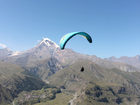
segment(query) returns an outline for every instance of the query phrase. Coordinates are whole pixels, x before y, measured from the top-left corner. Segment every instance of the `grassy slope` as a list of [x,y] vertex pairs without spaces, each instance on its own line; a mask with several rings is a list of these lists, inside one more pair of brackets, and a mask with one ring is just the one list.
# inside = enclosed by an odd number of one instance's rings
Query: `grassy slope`
[[53,100],[51,100],[49,101],[36,104],[33,105],[68,105],[69,101],[72,97],[72,95],[64,93],[60,93],[58,94],[57,94],[55,99]]
[[[90,61],[81,61],[79,62],[78,62],[74,64],[69,67],[59,71],[55,74],[49,78],[50,84],[52,84],[56,86],[61,86],[63,85],[69,88],[71,84],[75,85],[75,86],[79,85],[78,86],[86,82],[93,81],[107,81],[111,83],[116,83],[118,84],[124,82],[122,81],[126,82],[122,76],[118,75],[113,71],[105,68],[103,68]],[[84,72],[80,72],[80,70],[82,66],[86,69],[85,70]]]
[[[101,67],[90,61],[86,60],[84,61],[80,61],[74,64],[69,67],[59,71],[55,74],[49,78],[50,84],[60,87],[60,86],[64,86],[68,91],[76,92],[83,87],[87,88],[85,87],[91,82],[89,81],[100,84],[101,87],[104,86],[102,87],[106,86],[105,88],[106,90],[108,86],[118,91],[124,91],[120,89],[122,88],[125,88],[125,92],[127,93],[124,97],[132,95],[132,96],[136,96],[135,98],[131,97],[131,101],[133,101],[137,100],[137,96],[138,98],[140,94],[140,73],[138,72],[131,73],[129,72],[124,72],[120,70],[113,68],[115,69],[108,69]],[[85,71],[84,72],[80,72],[80,69],[83,65],[85,69]],[[105,94],[109,94],[110,96],[108,97],[111,97],[110,92],[106,91],[104,91]],[[103,102],[99,104],[103,105],[105,103]],[[116,98],[118,97],[113,96]],[[94,103],[90,104],[93,105],[93,104]],[[125,102],[124,100],[124,102],[123,105]],[[89,96],[88,98],[90,98]],[[84,104],[86,105],[86,103]]]
[[[3,100],[3,103],[8,101],[9,103],[8,99],[9,100],[11,101],[13,98],[14,97],[16,97],[17,95],[18,94],[23,91],[29,91],[33,90],[40,89],[46,84],[39,79],[28,75],[27,75],[23,73],[25,71],[22,68],[14,64],[4,63],[6,62],[0,62],[0,85],[4,88],[9,90],[10,92],[9,97],[10,97],[10,95],[14,96],[12,98],[8,98],[6,99],[8,100]],[[3,98],[6,96],[4,95],[3,94],[1,98]]]
[[23,92],[19,94],[17,98],[15,98],[13,102],[14,102],[15,105],[66,105],[68,104],[70,99],[72,98],[72,94],[67,93],[63,92],[63,93],[59,90],[61,89],[55,88],[43,88],[40,90],[34,90],[30,92]]
[[35,90],[28,92],[23,92],[19,94],[17,98],[14,99],[14,101],[15,105],[32,105],[36,103],[44,102],[55,99],[56,94],[61,92],[60,89],[54,88],[44,88],[46,89],[42,88],[41,90]]

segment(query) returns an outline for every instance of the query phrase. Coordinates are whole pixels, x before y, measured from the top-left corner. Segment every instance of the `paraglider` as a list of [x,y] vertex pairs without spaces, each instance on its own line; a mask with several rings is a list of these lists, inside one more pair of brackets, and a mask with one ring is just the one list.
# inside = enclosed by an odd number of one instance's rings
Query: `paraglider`
[[64,49],[66,44],[70,39],[76,35],[80,35],[87,39],[89,43],[92,43],[92,39],[90,35],[85,32],[73,32],[69,33],[63,36],[60,41],[60,47],[62,51]]
[[[87,39],[89,43],[92,43],[92,39],[90,35],[85,32],[73,32],[69,33],[63,36],[60,41],[60,47],[62,51],[64,49],[66,44],[70,39],[76,35],[80,35]],[[80,71],[83,72],[84,72],[84,67],[82,66]]]
[[84,68],[83,65],[80,71],[83,72],[84,70]]

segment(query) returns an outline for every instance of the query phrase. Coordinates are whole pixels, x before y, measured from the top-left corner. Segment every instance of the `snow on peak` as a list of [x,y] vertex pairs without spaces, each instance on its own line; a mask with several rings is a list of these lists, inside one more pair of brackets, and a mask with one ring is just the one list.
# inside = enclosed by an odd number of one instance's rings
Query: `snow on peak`
[[47,41],[45,40],[49,41],[54,42],[48,38],[43,38],[44,41]]
[[9,56],[16,56],[22,53],[18,51],[14,51],[16,52],[12,52],[14,53],[11,55]]
[[53,45],[57,48],[59,47],[57,44],[48,38],[43,38],[43,39],[40,43],[40,44],[44,43],[49,47]]

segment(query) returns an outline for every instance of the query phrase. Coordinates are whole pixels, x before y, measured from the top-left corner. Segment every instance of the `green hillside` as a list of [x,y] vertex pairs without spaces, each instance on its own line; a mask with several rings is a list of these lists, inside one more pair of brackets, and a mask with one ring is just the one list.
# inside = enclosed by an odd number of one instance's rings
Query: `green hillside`
[[79,92],[77,98],[76,96],[76,100],[74,100],[74,104],[77,105],[139,105],[139,96],[137,95],[132,94],[128,94],[127,90],[126,92],[126,87],[115,86],[111,84],[103,83],[99,82],[101,83],[92,83],[90,82],[85,89],[83,89]]
[[68,105],[69,104],[69,100],[72,99],[72,95],[70,94],[62,93],[58,93],[60,94],[56,94],[56,98],[54,100],[50,100],[48,101],[35,104],[33,105]]
[[[100,66],[99,66],[91,61],[85,60],[77,62],[69,67],[59,71],[55,74],[49,78],[50,85],[51,84],[55,86],[62,87],[64,87],[66,92],[67,91],[74,93],[74,94],[77,93],[84,88],[87,89],[90,83],[98,83],[101,87],[103,91],[104,94],[109,94],[106,96],[107,95],[103,95],[104,98],[111,98],[111,100],[114,98],[116,99],[122,96],[124,101],[122,102],[123,104],[128,102],[129,100],[126,100],[127,96],[130,100],[130,103],[134,101],[134,100],[138,100],[140,95],[140,73],[138,72],[124,72],[120,70],[115,68],[113,69],[107,69]],[[118,96],[111,96],[111,91],[106,91],[111,88],[114,92],[115,90],[117,95]],[[84,72],[80,72],[80,70],[82,66],[85,68]],[[98,102],[97,102],[97,105],[107,105],[103,102],[99,104]],[[115,104],[115,101],[109,101],[110,105],[113,104]],[[119,94],[117,91],[120,91],[120,93],[124,91],[126,92],[123,94]],[[79,95],[86,91],[84,90],[79,94]],[[88,96],[86,100],[91,99]],[[92,102],[94,102],[93,100],[97,101],[91,98]],[[129,97],[130,96],[130,95],[135,97]],[[98,99],[100,98],[96,97],[98,101]],[[94,103],[90,104],[89,105],[94,105],[92,104]],[[85,95],[85,97],[87,96],[89,95]],[[95,91],[93,90],[92,90],[93,92]],[[116,104],[118,104],[117,102]],[[85,105],[84,103],[83,105]],[[85,104],[87,105],[89,104]],[[94,88],[94,85],[93,86]]]
[[[118,105],[116,104],[125,105],[132,105],[136,104],[139,105],[140,95],[140,72],[125,72],[116,68],[106,68],[95,63],[93,61],[82,59],[69,66],[67,65],[63,70],[61,65],[58,61],[54,60],[46,60],[36,63],[28,64],[24,69],[17,65],[4,62],[0,62],[0,79],[1,101],[0,105],[8,104],[12,102],[16,105],[48,105],[46,104],[53,105],[67,105],[68,103],[72,105],[94,105],[92,104],[99,105]],[[47,80],[49,85],[45,84],[42,80]],[[81,73],[81,67],[84,67],[84,71]],[[6,93],[7,90],[7,95]]]
[[6,62],[0,62],[0,82],[1,96],[0,100],[1,99],[0,103],[7,103],[12,102],[13,98],[15,98],[20,92],[25,91],[37,90],[42,88],[43,87],[47,85],[41,80],[35,77],[31,76],[28,75],[24,73],[24,70],[20,67],[14,64],[4,63]]
[[29,92],[25,91],[19,94],[17,98],[15,98],[13,102],[14,102],[15,105],[32,105],[36,103],[46,102],[47,101],[55,99],[56,95],[56,94],[61,92],[60,89],[54,88],[44,88],[46,89],[42,88],[41,90],[34,90]]

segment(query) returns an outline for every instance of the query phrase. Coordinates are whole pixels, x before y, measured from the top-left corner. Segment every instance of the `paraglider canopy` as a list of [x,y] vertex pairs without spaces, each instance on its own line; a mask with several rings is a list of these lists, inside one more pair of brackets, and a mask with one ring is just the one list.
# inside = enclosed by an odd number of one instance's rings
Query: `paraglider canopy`
[[76,35],[80,35],[87,39],[89,43],[92,43],[92,39],[90,35],[85,32],[71,32],[73,33],[69,33],[63,36],[60,41],[60,47],[62,51],[64,49],[66,44],[70,39]]

